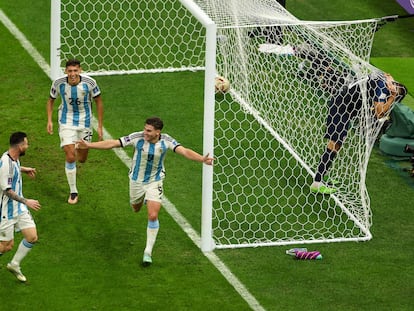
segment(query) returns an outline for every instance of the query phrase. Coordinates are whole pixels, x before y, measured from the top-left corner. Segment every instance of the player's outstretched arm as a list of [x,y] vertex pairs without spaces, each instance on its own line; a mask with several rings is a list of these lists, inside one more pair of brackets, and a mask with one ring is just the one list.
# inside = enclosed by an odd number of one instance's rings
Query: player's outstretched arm
[[192,150],[193,149],[186,148],[182,146],[178,146],[175,150],[175,152],[181,155],[190,160],[191,160],[204,163],[208,165],[213,165],[214,158],[208,156],[210,155],[208,154],[205,156],[203,156]]
[[29,177],[34,178],[35,178],[36,174],[37,173],[35,168],[21,166],[21,169],[20,167],[21,172],[26,173]]
[[114,148],[121,147],[121,143],[120,140],[110,139],[111,140],[107,140],[96,142],[88,142],[83,140],[77,141],[75,145],[76,149],[102,149],[102,150],[106,149],[110,149]]

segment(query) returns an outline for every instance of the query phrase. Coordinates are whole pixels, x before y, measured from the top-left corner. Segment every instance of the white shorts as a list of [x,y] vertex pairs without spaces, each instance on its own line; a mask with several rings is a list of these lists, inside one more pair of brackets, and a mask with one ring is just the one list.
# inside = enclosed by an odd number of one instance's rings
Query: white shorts
[[146,184],[141,183],[130,180],[130,204],[137,204],[141,203],[145,200],[150,201],[160,202],[161,204],[163,192],[163,182],[161,181],[153,182]]
[[92,142],[92,133],[93,135],[92,129],[88,128],[63,127],[59,127],[60,144],[60,148],[66,145],[76,144],[74,143],[79,140],[84,140],[88,142]]
[[36,228],[36,226],[31,214],[28,211],[12,219],[6,219],[1,221],[0,224],[0,241],[9,241],[13,240],[14,236],[14,231],[18,231],[23,230],[29,228]]

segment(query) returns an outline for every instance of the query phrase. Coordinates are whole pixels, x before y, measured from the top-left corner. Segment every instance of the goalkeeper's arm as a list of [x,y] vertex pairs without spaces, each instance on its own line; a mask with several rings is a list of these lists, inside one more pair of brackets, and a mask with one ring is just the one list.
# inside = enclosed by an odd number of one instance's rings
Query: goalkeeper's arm
[[407,92],[406,87],[400,83],[396,82],[390,74],[385,74],[385,79],[386,77],[385,83],[388,90],[390,94],[387,98],[386,102],[378,102],[374,101],[374,108],[376,117],[379,119],[387,115],[391,109],[394,102],[401,102],[405,96]]
[[374,102],[374,109],[377,119],[380,119],[386,115],[387,115],[391,108],[395,100],[396,96],[396,94],[391,94],[388,98],[386,102]]

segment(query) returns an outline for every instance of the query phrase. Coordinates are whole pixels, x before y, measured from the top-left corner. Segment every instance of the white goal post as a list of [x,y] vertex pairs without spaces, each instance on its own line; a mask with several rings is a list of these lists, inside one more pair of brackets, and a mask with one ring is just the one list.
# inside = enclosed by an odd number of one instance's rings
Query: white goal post
[[[382,123],[372,117],[372,108],[366,95],[368,76],[383,74],[369,63],[370,52],[378,21],[374,19],[343,22],[320,22],[300,21],[273,0],[180,0],[173,1],[151,0],[145,1],[103,0],[98,2],[91,0],[53,0],[52,4],[51,33],[51,65],[53,79],[61,74],[65,59],[80,55],[87,67],[83,70],[92,75],[130,74],[205,70],[204,107],[203,152],[213,154],[217,160],[214,167],[203,166],[201,245],[203,251],[225,248],[349,241],[363,241],[371,239],[371,215],[370,202],[365,180],[369,157]],[[359,88],[361,96],[361,108],[348,125],[348,135],[329,172],[329,177],[335,181],[336,193],[329,195],[314,194],[308,189],[316,173],[321,155],[326,148],[325,123],[330,99],[338,94],[345,86]],[[214,78],[219,74],[230,81],[230,91],[225,94],[214,94]]]

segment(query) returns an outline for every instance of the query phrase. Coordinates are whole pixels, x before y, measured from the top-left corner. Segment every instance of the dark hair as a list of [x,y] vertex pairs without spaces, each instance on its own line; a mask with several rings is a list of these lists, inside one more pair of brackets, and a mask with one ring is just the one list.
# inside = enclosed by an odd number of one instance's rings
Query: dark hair
[[80,64],[81,64],[79,60],[75,59],[69,59],[66,63],[66,68],[70,66],[80,66]]
[[149,125],[151,125],[157,130],[162,130],[163,128],[163,122],[160,118],[156,117],[151,117],[147,119],[146,119],[145,123]]
[[401,102],[405,97],[408,92],[408,91],[405,85],[401,84],[402,83],[395,82],[395,84],[397,91],[397,95],[395,101],[397,102]]
[[25,141],[23,140],[27,137],[26,133],[22,132],[16,132],[12,134],[11,135],[9,141],[10,142],[10,146],[14,146],[19,144]]

